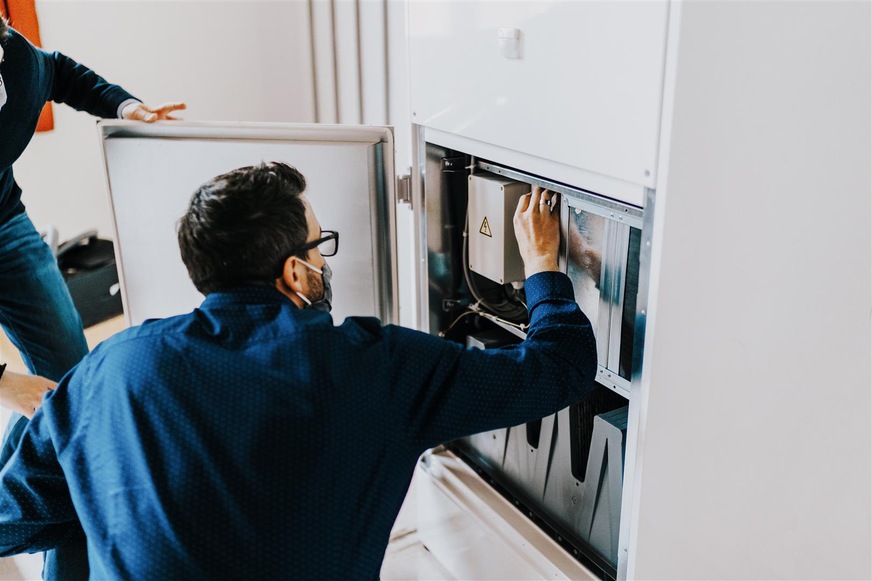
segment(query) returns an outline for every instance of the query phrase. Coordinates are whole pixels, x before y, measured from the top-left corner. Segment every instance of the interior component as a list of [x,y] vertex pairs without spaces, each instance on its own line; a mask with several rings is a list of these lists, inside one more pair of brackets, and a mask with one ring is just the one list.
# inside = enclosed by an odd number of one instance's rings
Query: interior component
[[469,216],[468,221],[469,269],[501,284],[524,280],[524,266],[514,232],[512,220],[520,197],[530,192],[530,184],[513,181],[490,174],[475,174],[469,176],[468,205]]
[[[623,443],[608,426],[615,426],[626,431],[626,400],[604,386],[598,386],[590,395],[580,402],[553,415],[514,427],[474,435],[454,442],[451,447],[471,463],[479,467],[502,488],[523,502],[526,508],[553,528],[560,537],[575,548],[578,553],[596,561],[608,576],[614,576],[617,564],[617,533],[619,526]],[[624,410],[622,415],[613,415],[614,410]],[[602,425],[601,417],[605,417],[609,425]],[[613,538],[615,551],[611,550]]]
[[573,280],[576,301],[591,320],[598,341],[598,386],[586,399],[553,415],[509,428],[473,435],[450,444],[452,449],[482,473],[547,531],[585,563],[594,563],[604,578],[616,576],[623,448],[620,422],[607,414],[627,406],[629,372],[633,366],[642,210],[580,189],[426,142],[427,162],[424,181],[427,225],[430,328],[443,337],[475,348],[497,348],[524,339],[527,325],[524,285],[510,283],[523,278],[523,263],[517,248],[512,221],[518,199],[535,185],[561,194],[560,215],[561,243],[558,266]]
[[590,490],[586,489],[581,509],[580,531],[589,544],[612,563],[617,563],[623,477],[623,468],[626,445],[628,406],[595,416],[585,479],[585,486],[590,486]]

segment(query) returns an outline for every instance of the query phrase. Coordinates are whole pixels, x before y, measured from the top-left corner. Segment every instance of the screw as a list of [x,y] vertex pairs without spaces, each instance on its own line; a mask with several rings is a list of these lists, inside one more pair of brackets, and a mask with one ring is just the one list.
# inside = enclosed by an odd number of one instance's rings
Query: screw
[[644,173],[645,177],[650,177],[651,173],[649,170],[645,170]]

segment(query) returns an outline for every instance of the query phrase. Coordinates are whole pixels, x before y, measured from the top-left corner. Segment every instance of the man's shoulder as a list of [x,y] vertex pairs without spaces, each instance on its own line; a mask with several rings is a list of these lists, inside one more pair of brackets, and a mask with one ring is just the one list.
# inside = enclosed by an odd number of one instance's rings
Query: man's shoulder
[[3,44],[5,54],[4,59],[10,63],[14,63],[20,66],[44,54],[43,52],[30,43],[28,39],[14,29],[10,28],[9,35]]
[[362,333],[370,335],[381,335],[385,327],[377,317],[352,316],[347,318],[336,328],[347,332],[358,333]]
[[119,332],[102,342],[91,353],[103,357],[116,353],[121,353],[131,349],[139,350],[146,348],[150,344],[158,343],[181,332],[189,326],[194,314],[190,313],[166,318],[145,320],[142,324],[130,327]]

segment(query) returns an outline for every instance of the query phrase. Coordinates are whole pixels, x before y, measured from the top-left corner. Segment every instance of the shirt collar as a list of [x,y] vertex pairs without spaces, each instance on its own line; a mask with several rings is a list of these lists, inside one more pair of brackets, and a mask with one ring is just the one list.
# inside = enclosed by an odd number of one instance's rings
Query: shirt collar
[[201,309],[207,309],[226,306],[256,304],[281,304],[288,303],[293,304],[290,299],[273,287],[262,285],[252,285],[250,286],[242,286],[211,293],[207,296],[201,305]]

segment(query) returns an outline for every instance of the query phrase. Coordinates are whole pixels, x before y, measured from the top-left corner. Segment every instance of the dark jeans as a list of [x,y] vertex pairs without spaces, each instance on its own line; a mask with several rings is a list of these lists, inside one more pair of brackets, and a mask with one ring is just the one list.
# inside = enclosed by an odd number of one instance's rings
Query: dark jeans
[[[26,214],[19,214],[0,226],[0,324],[31,372],[56,381],[80,361],[88,350],[82,330],[82,324],[50,248],[46,245]],[[48,580],[63,580],[86,579],[88,575],[87,551],[84,535],[82,531],[75,539],[45,554],[43,577]],[[0,468],[10,459],[28,424],[27,418],[14,412],[5,433],[0,454]]]

